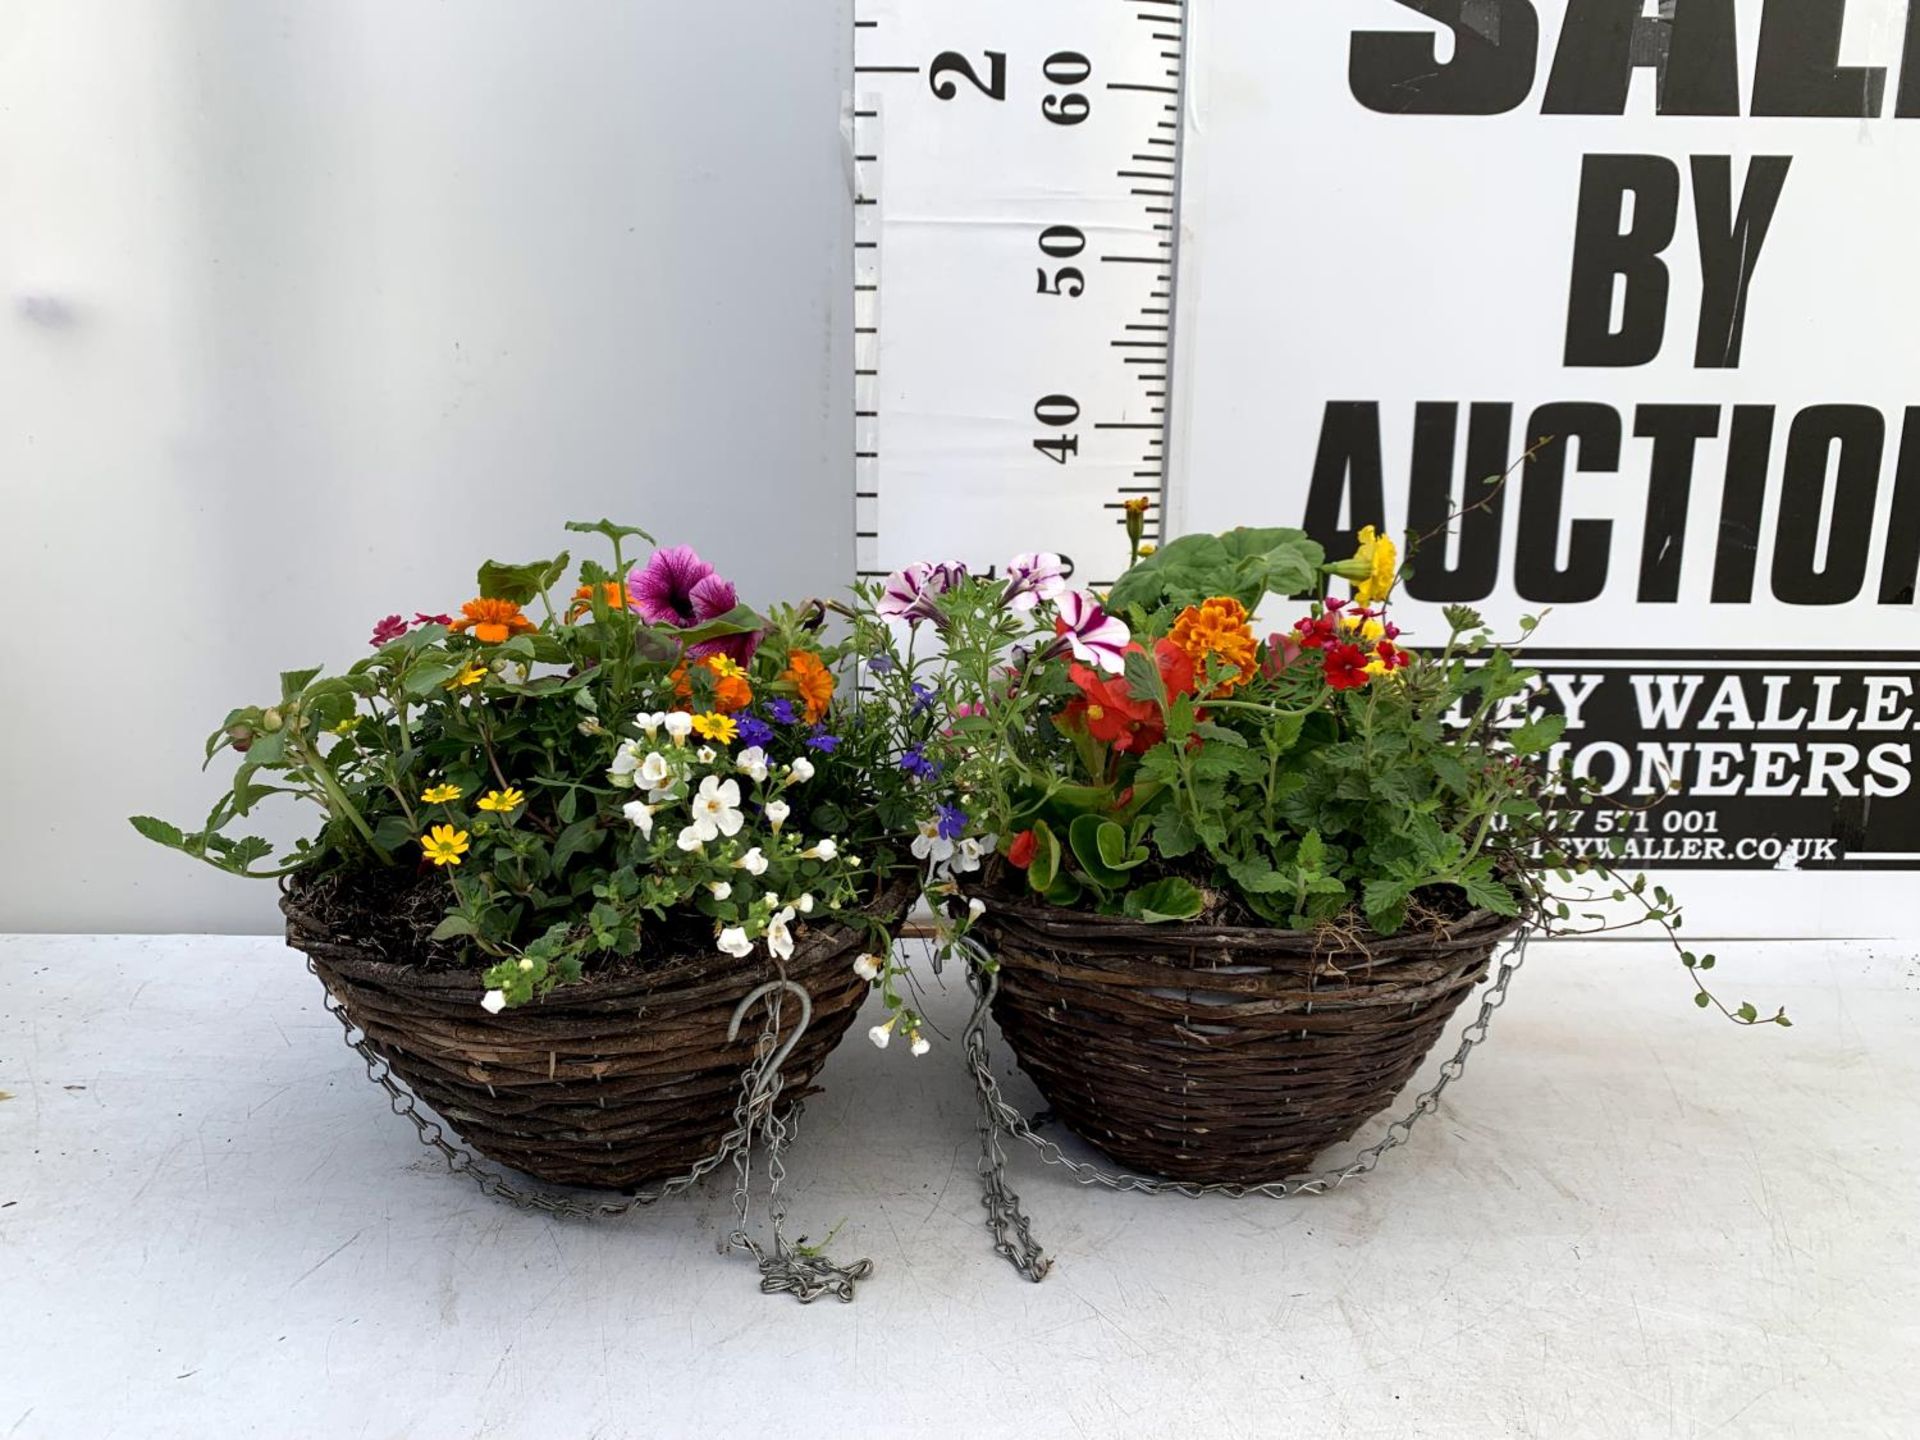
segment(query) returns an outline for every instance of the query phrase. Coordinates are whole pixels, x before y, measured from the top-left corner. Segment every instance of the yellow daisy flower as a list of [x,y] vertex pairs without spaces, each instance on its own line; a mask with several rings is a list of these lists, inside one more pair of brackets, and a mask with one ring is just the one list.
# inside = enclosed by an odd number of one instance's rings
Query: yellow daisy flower
[[445,685],[450,690],[478,685],[488,674],[487,666],[478,664],[468,664]]
[[708,712],[692,716],[693,730],[703,738],[723,743],[731,743],[737,735],[737,725],[732,716],[717,712]]
[[475,802],[479,809],[502,814],[512,811],[525,802],[524,793],[512,786],[501,790],[490,791]]
[[431,804],[447,803],[459,799],[462,793],[459,787],[443,782],[429,788],[423,792],[421,798],[423,802]]
[[468,833],[448,824],[441,824],[433,827],[420,841],[425,857],[438,867],[461,864],[461,857],[470,849]]

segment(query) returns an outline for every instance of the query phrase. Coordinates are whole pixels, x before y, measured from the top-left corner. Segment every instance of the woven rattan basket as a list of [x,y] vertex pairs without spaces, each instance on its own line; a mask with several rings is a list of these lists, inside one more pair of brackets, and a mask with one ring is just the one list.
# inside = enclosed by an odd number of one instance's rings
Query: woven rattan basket
[[[295,882],[282,899],[290,945],[307,953],[323,983],[390,1068],[476,1152],[527,1174],[557,1184],[621,1188],[684,1171],[713,1150],[730,1125],[744,1070],[752,1060],[757,1024],[729,1043],[726,1033],[736,1005],[758,985],[784,975],[805,987],[813,1000],[812,1021],[783,1067],[784,1095],[802,1096],[829,1053],[842,1038],[869,991],[851,963],[868,942],[862,931],[838,923],[801,926],[792,958],[778,966],[760,948],[744,959],[713,952],[663,963],[638,974],[592,979],[556,989],[543,1000],[492,1016],[479,1007],[483,990],[474,971],[424,969],[392,960],[353,937],[336,934]],[[910,907],[918,888],[910,874],[887,883],[866,909],[892,929]]]
[[1306,1169],[1323,1150],[1349,1138],[1408,1082],[1456,1008],[1486,974],[1494,949],[1521,927],[1518,920],[1478,911],[1457,921],[1344,944],[1325,934],[1272,929],[1143,923],[995,896],[973,928],[1000,966],[993,1014],[1013,1052],[1060,1119],[1080,1136],[1133,1170],[1186,1182],[1260,1185]]

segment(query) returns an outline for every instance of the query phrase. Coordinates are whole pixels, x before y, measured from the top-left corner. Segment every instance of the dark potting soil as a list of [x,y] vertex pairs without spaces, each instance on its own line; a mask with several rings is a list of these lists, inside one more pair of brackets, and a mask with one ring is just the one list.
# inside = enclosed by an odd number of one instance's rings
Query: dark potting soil
[[[435,871],[394,869],[333,870],[294,878],[291,883],[301,900],[339,941],[356,945],[381,960],[431,971],[484,969],[493,959],[463,939],[433,940],[431,935],[445,917],[452,897],[447,880]],[[641,954],[625,957],[606,953],[587,958],[587,976],[619,976],[659,969],[674,959],[714,954],[714,921],[696,912],[683,912],[645,923]],[[885,871],[880,866],[868,874],[864,898],[871,899]],[[793,927],[797,939],[804,936],[809,924],[802,922]]]

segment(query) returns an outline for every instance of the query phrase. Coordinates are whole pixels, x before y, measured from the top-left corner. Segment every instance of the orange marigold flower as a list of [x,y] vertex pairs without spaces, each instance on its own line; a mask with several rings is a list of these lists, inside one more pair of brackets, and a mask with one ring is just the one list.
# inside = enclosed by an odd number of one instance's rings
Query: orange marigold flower
[[[753,692],[746,674],[730,657],[714,653],[697,662],[713,675],[712,696],[713,710],[728,714],[746,709],[753,702]],[[693,688],[686,664],[682,664],[670,674],[675,693],[682,701],[692,701]]]
[[[570,622],[592,611],[593,587],[584,583],[575,590],[567,615]],[[626,607],[627,594],[624,585],[616,580],[601,582],[600,587],[605,603],[609,609],[622,609]]]
[[470,632],[475,639],[488,644],[502,643],[512,636],[535,631],[537,627],[523,615],[517,603],[501,599],[477,598],[462,604],[462,616],[453,622],[451,629],[456,632]]
[[788,667],[780,677],[792,684],[805,705],[805,718],[808,723],[816,723],[827,713],[835,692],[835,680],[817,654],[800,650],[791,653]]
[[1234,672],[1220,681],[1210,695],[1223,697],[1253,678],[1257,668],[1257,644],[1249,627],[1247,610],[1235,599],[1217,595],[1196,606],[1187,607],[1177,618],[1170,639],[1193,660],[1197,673],[1204,675],[1209,657],[1230,667]]

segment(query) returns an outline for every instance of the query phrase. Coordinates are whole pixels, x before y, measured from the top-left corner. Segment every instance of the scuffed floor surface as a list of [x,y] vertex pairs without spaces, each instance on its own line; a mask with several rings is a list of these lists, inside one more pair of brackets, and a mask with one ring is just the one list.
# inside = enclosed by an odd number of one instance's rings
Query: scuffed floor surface
[[[732,1218],[727,1183],[610,1225],[557,1222],[507,1209],[445,1172],[367,1081],[297,957],[262,937],[18,937],[0,947],[0,1437],[169,1437],[1008,1436],[1830,1437],[1920,1434],[1920,966],[1875,947],[1723,947],[1718,977],[1735,998],[1789,1005],[1797,1028],[1745,1033],[1696,1012],[1673,960],[1643,946],[1536,947],[1488,1044],[1436,1117],[1372,1176],[1321,1199],[1199,1202],[1086,1192],[1022,1156],[1014,1178],[1058,1267],[1042,1286],[1023,1283],[991,1252],[981,1224],[971,1094],[951,1042],[920,1061],[851,1036],[829,1065],[791,1163],[793,1228],[874,1260],[876,1271],[851,1306],[761,1296],[750,1262],[714,1250]],[[966,1005],[949,992],[933,1012],[956,1037]]]

